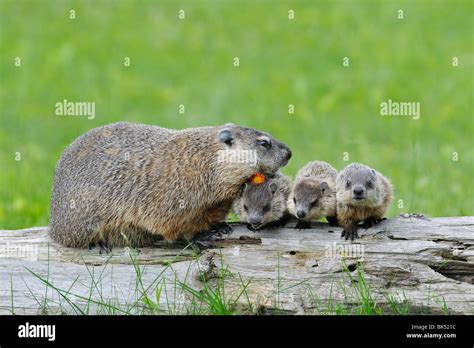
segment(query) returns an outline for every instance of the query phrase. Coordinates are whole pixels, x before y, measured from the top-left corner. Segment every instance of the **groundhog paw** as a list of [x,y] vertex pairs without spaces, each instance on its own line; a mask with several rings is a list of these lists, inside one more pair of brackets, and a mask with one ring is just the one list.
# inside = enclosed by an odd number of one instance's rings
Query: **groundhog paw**
[[359,238],[359,236],[357,232],[357,227],[352,226],[348,226],[350,227],[344,229],[341,234],[341,238],[343,238],[344,236],[345,240],[347,240],[350,238],[351,242],[352,241],[356,238]]
[[199,240],[194,240],[192,243],[192,245],[200,251],[207,250],[207,249],[216,248],[217,246],[214,240],[205,240],[197,239]]
[[103,241],[99,241],[98,243],[92,244],[89,245],[89,250],[91,250],[96,247],[100,248],[99,249],[99,254],[105,253],[106,254],[110,254],[108,253],[112,252],[112,246],[108,243]]
[[336,217],[328,217],[326,218],[330,227],[337,227],[339,226],[338,221]]
[[362,227],[365,229],[367,229],[380,223],[383,219],[371,217],[371,218],[366,219],[361,226]]
[[306,221],[298,220],[295,226],[295,229],[307,229],[311,228],[311,223],[310,221]]
[[218,223],[214,224],[207,230],[198,233],[191,239],[192,245],[202,251],[207,249],[214,248],[218,247],[217,242],[221,241],[224,234],[228,234],[232,233],[232,227],[223,221],[222,223]]
[[201,251],[204,250],[217,247],[216,242],[221,240],[221,234],[208,230],[196,234],[191,240],[192,244],[192,245]]
[[252,231],[253,232],[257,232],[261,229],[257,228],[254,228],[249,222],[246,226],[248,230]]
[[209,231],[213,233],[220,234],[231,234],[233,231],[233,229],[228,223],[224,222],[218,222],[209,227]]

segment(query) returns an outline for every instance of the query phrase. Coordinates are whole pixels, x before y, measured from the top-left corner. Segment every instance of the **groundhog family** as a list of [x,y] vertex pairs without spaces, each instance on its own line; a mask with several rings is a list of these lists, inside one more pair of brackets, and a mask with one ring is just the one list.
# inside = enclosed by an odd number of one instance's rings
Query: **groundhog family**
[[224,221],[234,201],[239,195],[248,179],[257,173],[269,178],[287,164],[292,154],[288,147],[267,133],[248,128],[230,124],[222,126],[173,130],[147,125],[127,123],[116,123],[90,130],[74,141],[64,152],[58,162],[55,172],[52,191],[49,232],[52,238],[65,246],[83,248],[97,245],[106,251],[112,246],[130,246],[139,247],[153,244],[158,235],[168,240],[175,240],[181,237],[198,238],[200,243],[219,232],[229,232],[230,228]]
[[330,224],[343,227],[342,237],[353,239],[357,236],[358,223],[368,226],[381,221],[391,201],[392,191],[390,182],[382,175],[369,167],[353,163],[338,173],[330,164],[318,161],[310,162],[299,171],[293,184],[290,178],[282,174],[279,169],[287,164],[292,155],[289,147],[265,132],[232,124],[176,130],[147,125],[120,122],[92,129],[75,140],[63,153],[57,164],[53,182],[49,231],[52,239],[68,247],[84,248],[97,246],[108,251],[113,246],[141,247],[151,245],[160,237],[170,241],[186,238],[203,247],[221,233],[230,233],[231,227],[224,222],[231,208],[251,230],[284,225],[292,214],[298,218],[297,228],[308,228],[312,220],[326,217]]
[[[341,236],[353,240],[358,236],[357,230],[359,222],[363,222],[361,226],[367,228],[382,221],[383,217],[390,205],[393,194],[392,186],[389,180],[381,174],[370,167],[357,163],[352,163],[339,172],[328,163],[320,161],[312,161],[299,170],[292,185],[290,179],[277,172],[276,179],[269,179],[266,183],[255,185],[247,185],[241,195],[236,201],[234,210],[242,222],[246,222],[254,229],[274,224],[280,225],[288,220],[288,214],[294,215],[298,219],[295,229],[303,229],[311,227],[311,221],[325,217],[331,226],[341,226],[343,230]],[[282,207],[281,201],[286,199],[286,206]]]

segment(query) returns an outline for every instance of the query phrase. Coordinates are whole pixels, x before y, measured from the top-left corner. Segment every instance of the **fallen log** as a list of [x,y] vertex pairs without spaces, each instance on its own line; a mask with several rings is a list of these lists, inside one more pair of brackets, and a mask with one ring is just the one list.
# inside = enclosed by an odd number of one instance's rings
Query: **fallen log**
[[474,217],[426,218],[422,216],[406,214],[358,233],[362,236],[353,243],[340,239],[341,228],[332,228],[323,223],[315,223],[311,229],[295,230],[293,222],[282,228],[270,229],[255,233],[240,224],[233,224],[234,232],[217,243],[215,248],[199,253],[187,244],[159,242],[153,247],[139,249],[117,248],[108,254],[100,254],[98,249],[80,250],[62,247],[50,239],[46,227],[0,231],[0,314],[87,314],[214,313],[216,309],[206,299],[206,294],[216,296],[226,307],[241,313],[327,314],[342,313],[417,313],[474,314]]

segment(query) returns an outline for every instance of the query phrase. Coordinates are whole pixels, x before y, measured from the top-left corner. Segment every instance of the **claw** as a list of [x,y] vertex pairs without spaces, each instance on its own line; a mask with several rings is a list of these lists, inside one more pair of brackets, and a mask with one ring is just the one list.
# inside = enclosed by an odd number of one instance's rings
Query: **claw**
[[215,247],[215,243],[211,241],[199,240],[195,240],[194,242],[193,240],[193,245],[199,249],[199,251],[201,251]]
[[99,241],[101,242],[98,243],[100,250],[99,248],[99,252],[101,255],[103,250],[106,254],[108,254],[112,251],[112,247],[106,242]]
[[255,232],[256,232],[260,229],[255,229],[251,224],[247,224],[246,226],[248,230]]
[[344,228],[341,234],[341,238],[345,237],[345,240],[347,240],[350,238],[352,242],[354,239],[355,238],[359,238],[358,232],[357,231],[357,227],[356,223],[352,223],[350,224]]
[[192,244],[196,247],[201,251],[203,250],[217,247],[216,242],[222,240],[223,234],[230,234],[232,231],[232,227],[225,222],[223,223],[219,223],[215,224],[208,229],[198,233],[191,239]]
[[112,252],[112,246],[106,242],[102,241],[98,241],[98,242],[90,244],[89,246],[89,250],[91,250],[95,247],[99,247],[99,253],[101,256],[103,252],[107,254],[111,252]]
[[228,223],[224,222],[218,222],[209,227],[209,231],[213,232],[214,233],[227,234],[231,234],[233,231],[233,229]]

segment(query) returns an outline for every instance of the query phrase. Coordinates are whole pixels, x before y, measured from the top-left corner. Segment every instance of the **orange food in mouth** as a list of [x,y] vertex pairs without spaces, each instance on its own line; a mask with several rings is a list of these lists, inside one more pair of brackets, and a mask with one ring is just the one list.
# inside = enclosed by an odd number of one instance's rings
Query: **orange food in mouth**
[[261,173],[256,173],[250,177],[249,182],[252,184],[260,184],[264,183],[266,179],[264,175]]

